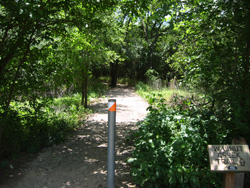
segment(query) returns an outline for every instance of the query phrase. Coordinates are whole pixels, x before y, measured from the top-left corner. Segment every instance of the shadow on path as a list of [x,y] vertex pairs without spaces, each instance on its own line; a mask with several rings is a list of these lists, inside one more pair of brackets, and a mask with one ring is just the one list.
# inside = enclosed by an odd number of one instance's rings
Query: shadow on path
[[74,132],[74,136],[66,142],[50,148],[46,149],[38,155],[36,159],[22,166],[6,181],[0,187],[5,188],[64,188],[68,187],[77,188],[96,188],[107,187],[107,141],[108,129],[107,125],[108,113],[107,108],[108,102],[108,98],[114,98],[117,100],[116,131],[116,150],[115,183],[115,187],[122,187],[126,188],[135,186],[129,173],[129,167],[126,161],[128,157],[130,157],[134,147],[126,141],[127,136],[129,136],[131,131],[137,130],[136,123],[144,118],[146,114],[147,103],[137,95],[134,92],[134,88],[120,87],[119,88],[115,88],[107,92],[107,98],[99,98],[97,103],[92,103],[90,107],[93,110],[93,114],[88,118],[82,126],[82,128]]

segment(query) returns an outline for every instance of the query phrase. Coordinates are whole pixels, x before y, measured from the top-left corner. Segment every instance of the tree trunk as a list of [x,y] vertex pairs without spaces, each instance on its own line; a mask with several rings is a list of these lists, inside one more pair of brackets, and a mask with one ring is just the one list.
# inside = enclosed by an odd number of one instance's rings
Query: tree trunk
[[[2,138],[4,127],[4,125],[2,121],[0,123],[0,157],[1,155],[1,147],[2,149],[1,145],[2,141],[1,143],[2,140]],[[3,113],[1,118],[5,119],[5,115],[6,117],[5,113],[6,114],[5,112],[4,115]]]
[[247,43],[247,47],[246,60],[244,70],[245,68],[244,73],[245,74],[244,76],[243,97],[242,101],[243,109],[247,110],[246,111],[245,118],[246,118],[245,120],[247,125],[249,126],[250,120],[250,112],[249,105],[245,105],[248,104],[249,104],[249,99],[250,101],[249,96],[250,88],[249,84],[250,80],[249,74],[250,62],[249,55],[250,57],[250,39]]
[[83,106],[85,103],[85,80],[84,71],[82,68],[81,72],[82,70],[82,87],[81,85],[82,89],[81,87],[82,91],[82,98],[81,105]]
[[111,63],[110,67],[111,65],[111,87],[116,87],[117,85],[117,80],[118,66],[118,60],[116,60],[115,63]]
[[[243,69],[244,67],[244,72],[243,83],[242,88],[243,86],[242,92],[243,90],[241,101],[241,107],[245,112],[243,122],[244,123],[248,126],[249,126],[250,121],[250,117],[249,100],[250,100],[249,97],[250,88],[249,84],[250,80],[249,72],[250,66],[250,37],[249,33],[246,37],[246,56],[245,63]],[[248,9],[249,12],[248,19],[250,22],[250,9]]]
[[135,85],[136,83],[138,78],[138,74],[135,61],[133,61],[134,77]]
[[148,57],[149,55],[148,60],[149,68],[152,69],[153,69],[153,43],[149,48],[149,52]]
[[86,75],[84,82],[85,80],[84,88],[85,86],[84,90],[85,94],[84,92],[84,99],[85,97],[84,102],[84,107],[87,108],[88,108],[87,101],[88,93],[87,95],[88,89],[88,75]]

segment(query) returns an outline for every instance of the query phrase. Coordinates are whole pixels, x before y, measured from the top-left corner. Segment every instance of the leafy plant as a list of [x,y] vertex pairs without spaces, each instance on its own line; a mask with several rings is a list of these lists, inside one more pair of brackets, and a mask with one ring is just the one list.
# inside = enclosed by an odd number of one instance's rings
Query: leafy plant
[[156,70],[152,69],[148,69],[145,74],[146,76],[149,80],[150,81],[152,82],[157,80],[159,78],[159,74]]
[[5,113],[5,117],[2,122],[5,126],[3,137],[3,146],[2,153],[6,155],[12,155],[17,153],[21,151],[32,153],[38,152],[41,148],[46,147],[65,141],[70,135],[72,130],[79,126],[80,121],[85,118],[85,114],[91,112],[80,105],[80,96],[76,95],[70,97],[66,97],[53,100],[44,99],[42,98],[34,100],[22,102],[12,102],[9,110]]
[[144,187],[220,187],[221,183],[222,177],[210,172],[207,149],[207,144],[216,144],[225,142],[225,138],[229,132],[220,124],[220,122],[216,115],[207,108],[198,108],[189,101],[183,101],[189,108],[183,108],[183,103],[176,103],[175,107],[167,105],[164,99],[158,97],[149,99],[151,105],[148,109],[150,112],[146,119],[140,126],[137,132],[133,136],[135,139],[135,144],[136,148],[133,153],[133,157],[127,160],[131,165],[131,173],[134,178],[136,183]]
[[23,151],[31,153],[37,153],[41,148],[50,146],[63,141],[69,136],[70,130],[74,129],[68,125],[65,120],[58,117],[54,113],[44,110],[45,105],[48,105],[47,102],[39,100],[41,101],[36,101],[37,104],[33,106],[27,103],[13,103],[9,111],[5,115],[4,123],[5,127],[3,138],[3,147],[2,152],[6,155],[12,155],[18,153],[19,151]]

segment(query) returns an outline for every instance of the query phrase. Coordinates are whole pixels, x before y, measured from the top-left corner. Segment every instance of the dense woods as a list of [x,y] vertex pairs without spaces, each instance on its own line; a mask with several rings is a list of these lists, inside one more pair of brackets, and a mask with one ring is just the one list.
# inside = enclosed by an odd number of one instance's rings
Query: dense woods
[[[149,1],[145,0],[93,0],[89,1],[85,0],[0,0],[0,139],[0,156],[7,156],[20,151],[31,152],[37,152],[40,147],[46,147],[64,140],[67,132],[78,125],[70,120],[80,118],[87,110],[90,92],[101,88],[100,77],[110,77],[110,85],[115,88],[118,78],[127,78],[129,84],[134,84],[140,81],[160,82],[166,85],[176,80],[176,87],[182,87],[192,92],[198,93],[199,97],[185,102],[186,109],[180,106],[181,99],[175,99],[176,110],[168,110],[164,102],[151,98],[152,105],[150,109],[152,118],[160,117],[162,112],[182,117],[187,126],[195,127],[193,131],[185,129],[190,136],[199,135],[192,143],[200,143],[204,146],[200,149],[204,154],[206,142],[215,143],[230,143],[233,137],[242,136],[249,140],[250,126],[250,2],[246,0],[153,0]],[[159,154],[161,160],[151,164],[160,175],[155,175],[155,171],[136,172],[135,168],[146,169],[150,168],[133,161],[140,161],[137,154],[130,160],[135,166],[133,174],[137,179],[137,184],[159,187],[164,185],[157,184],[158,180],[166,175],[170,178],[164,180],[165,185],[173,185],[199,187],[208,183],[200,178],[209,176],[208,172],[203,167],[202,176],[197,175],[197,169],[201,168],[200,164],[193,165],[194,173],[180,167],[181,173],[190,173],[186,178],[168,175],[175,172],[167,165],[168,174],[155,164],[172,163],[165,160],[171,151],[165,148],[164,153]],[[184,130],[184,128],[172,126],[178,124],[178,118],[173,118],[158,131],[168,137],[173,137],[171,130],[175,128]],[[70,107],[66,106],[63,112],[58,110],[57,106],[61,99],[57,97],[65,97],[63,103],[71,102]],[[142,126],[141,131],[153,132],[151,125],[151,120],[147,120]],[[146,137],[151,144],[154,138],[164,138],[157,133],[152,137]],[[69,119],[63,119],[62,113],[70,114]],[[172,139],[164,142],[173,143],[172,147],[178,147]],[[144,147],[142,142],[138,142],[136,146]],[[137,133],[138,138],[142,138],[141,133]],[[161,118],[154,121],[161,123]],[[144,148],[156,146],[152,145]],[[158,107],[154,108],[157,103]]]

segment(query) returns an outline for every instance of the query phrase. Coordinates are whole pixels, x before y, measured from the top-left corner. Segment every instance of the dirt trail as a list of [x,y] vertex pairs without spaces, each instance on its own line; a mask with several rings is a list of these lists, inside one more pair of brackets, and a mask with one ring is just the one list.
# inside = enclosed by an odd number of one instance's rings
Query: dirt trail
[[143,120],[146,115],[146,109],[148,105],[144,100],[135,93],[133,88],[122,87],[118,87],[106,93],[107,98],[100,98],[92,103],[90,106],[94,113],[87,119],[82,128],[75,132],[74,136],[66,142],[50,148],[45,149],[44,151],[38,154],[37,158],[28,163],[23,165],[6,181],[0,185],[1,188],[64,188],[68,187],[75,188],[96,188],[107,187],[107,132],[108,128],[107,123],[108,116],[107,110],[108,98],[112,98],[116,99],[117,106],[116,121],[116,172],[115,183],[116,187],[135,187],[135,186],[129,173],[129,167],[126,163],[126,160],[131,154],[133,147],[126,142],[126,136],[129,135],[129,131],[136,129],[136,122]]

